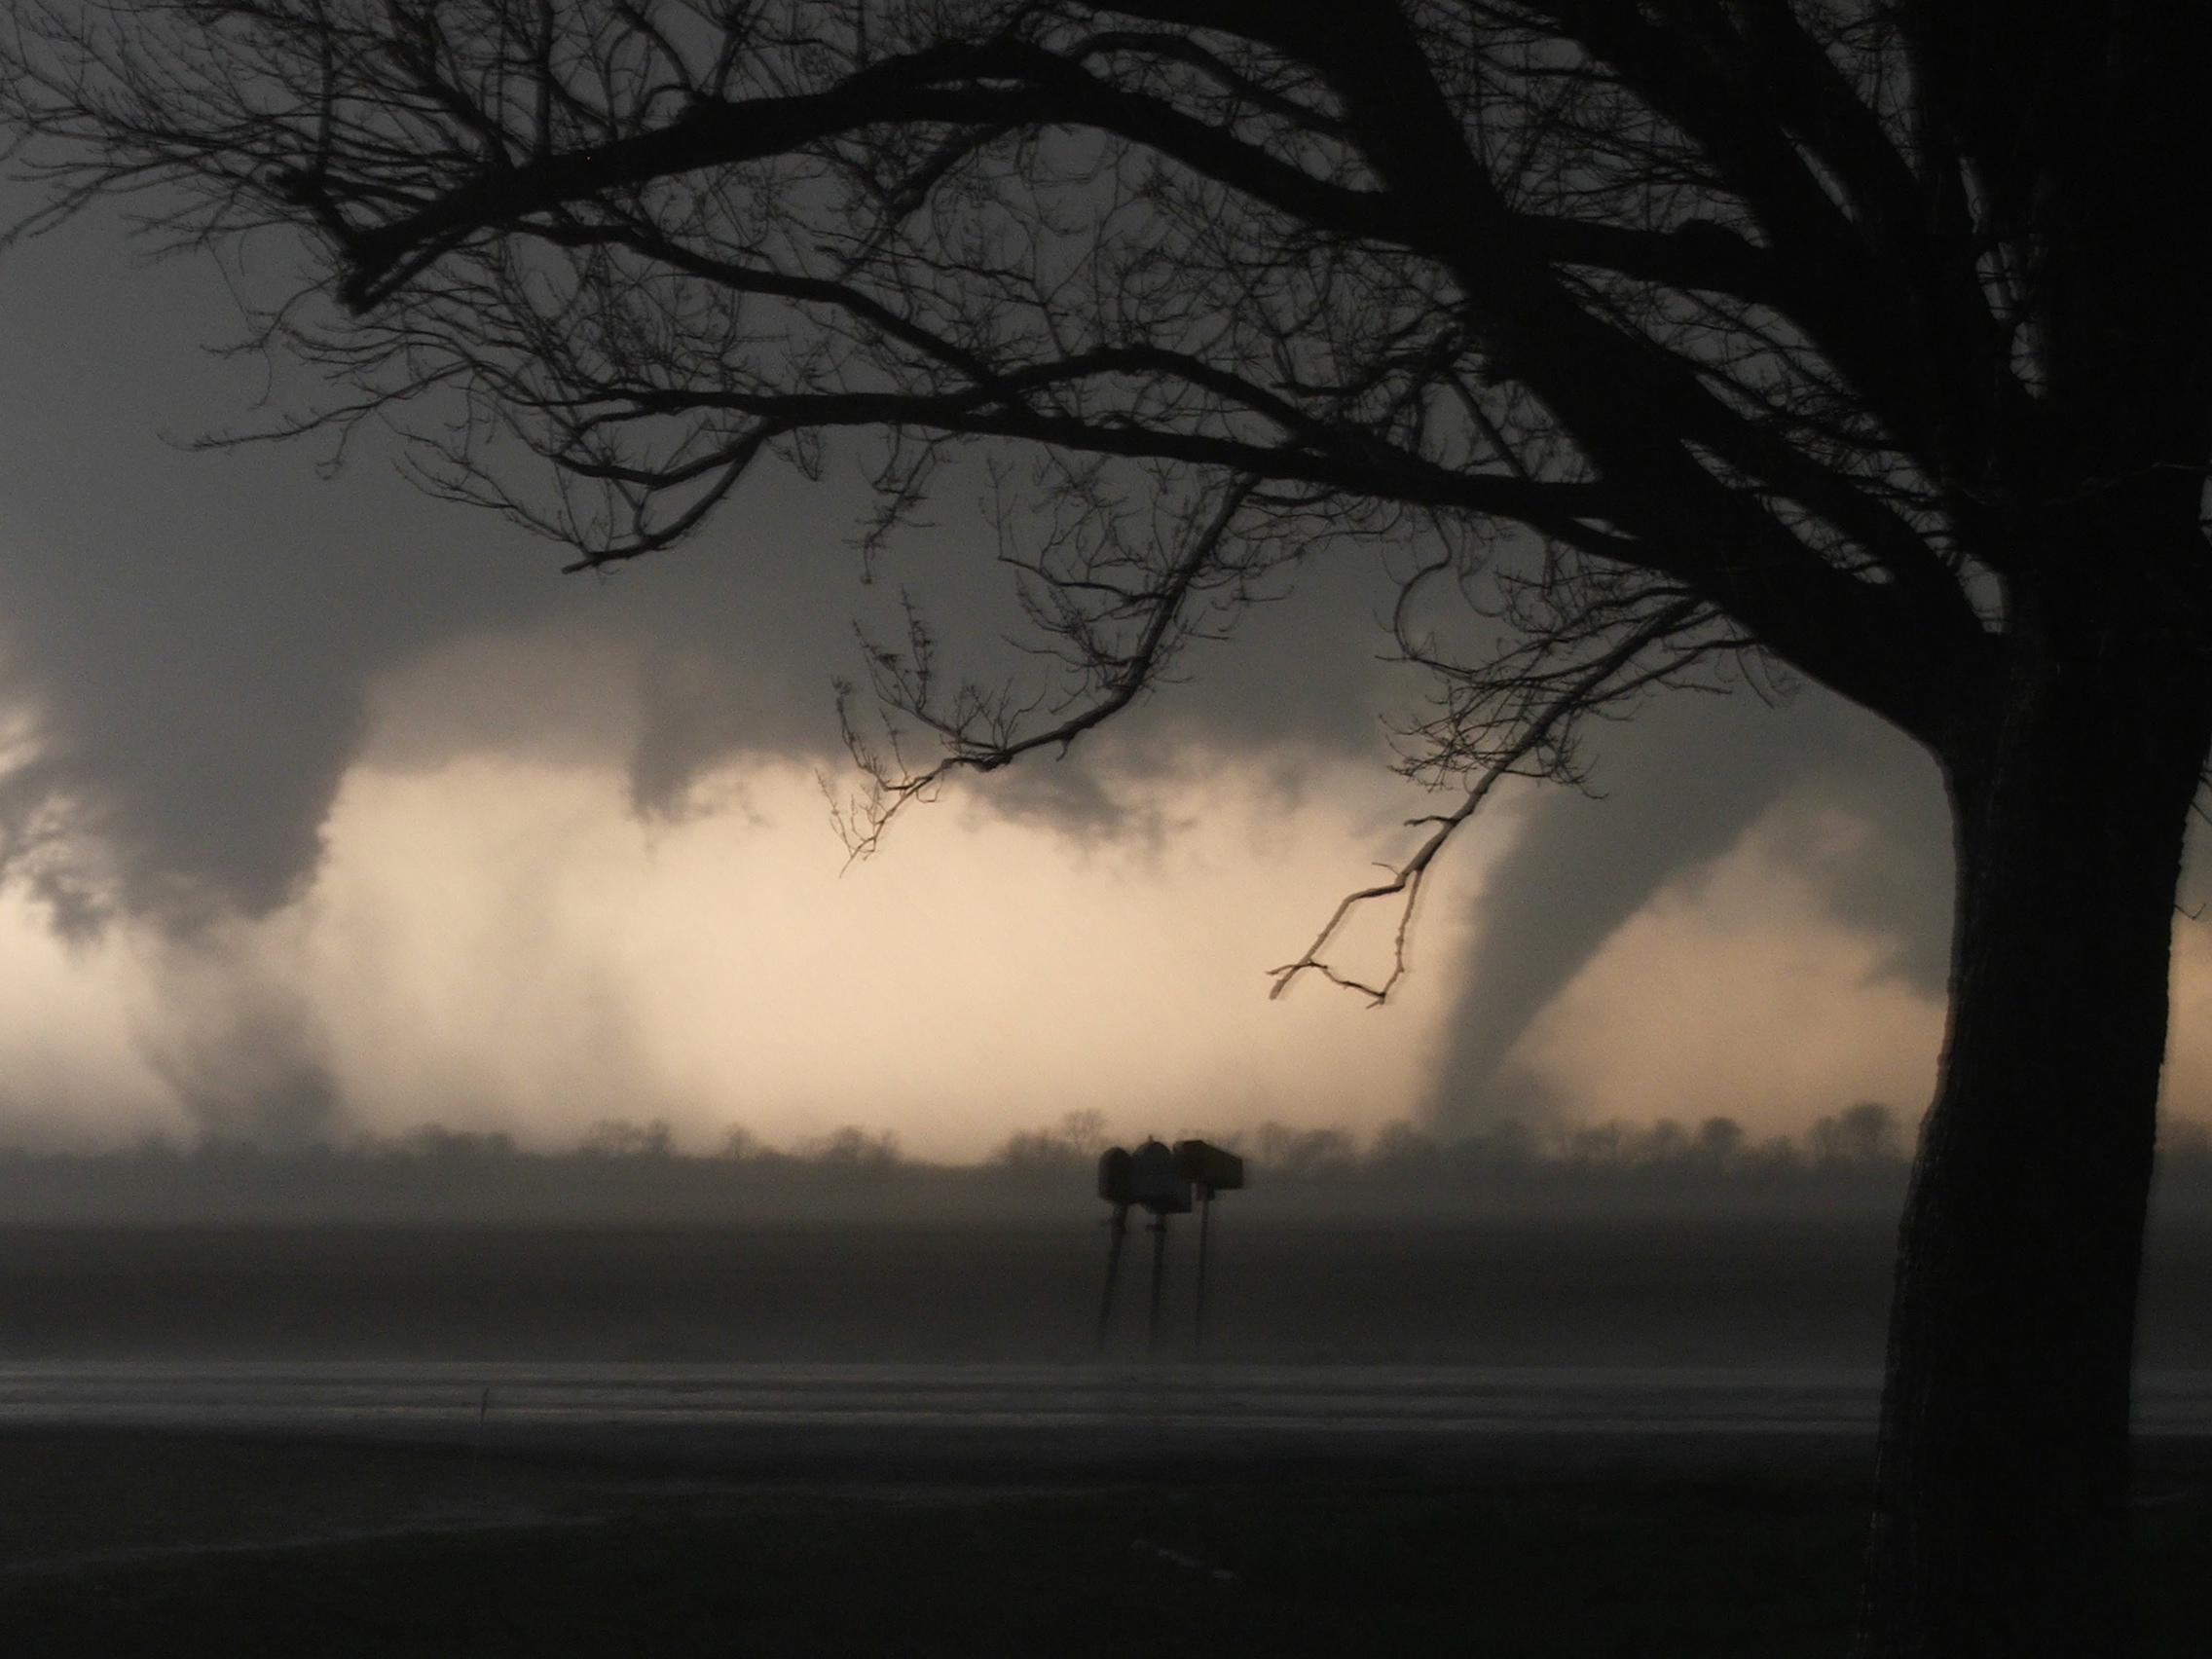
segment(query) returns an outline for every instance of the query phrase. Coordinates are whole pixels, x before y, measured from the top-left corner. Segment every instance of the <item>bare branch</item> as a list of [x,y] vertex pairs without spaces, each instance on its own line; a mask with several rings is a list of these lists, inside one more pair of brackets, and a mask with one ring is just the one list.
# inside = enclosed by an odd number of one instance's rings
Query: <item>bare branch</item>
[[950,713],[935,706],[932,645],[917,616],[909,609],[908,654],[903,658],[872,651],[879,702],[910,717],[936,734],[945,746],[941,758],[916,772],[907,770],[895,734],[888,755],[863,740],[849,718],[850,686],[840,686],[840,724],[849,753],[872,785],[860,800],[832,807],[836,825],[852,858],[870,856],[895,818],[911,801],[928,798],[956,771],[988,773],[1038,750],[1055,749],[1064,756],[1080,738],[1124,709],[1155,682],[1187,620],[1186,608],[1205,572],[1215,564],[1234,524],[1259,483],[1248,476],[1231,479],[1213,515],[1191,540],[1157,590],[1124,600],[1142,607],[1143,624],[1133,645],[1124,654],[1092,653],[1096,682],[1093,697],[1038,730],[1020,731],[1017,715],[1003,704],[965,699]]
[[[1428,832],[1409,858],[1392,870],[1388,880],[1346,895],[1300,958],[1271,971],[1271,1000],[1280,998],[1304,974],[1316,974],[1333,984],[1365,996],[1377,1007],[1384,1003],[1409,970],[1411,931],[1422,886],[1434,862],[1461,827],[1473,817],[1500,782],[1519,771],[1568,723],[1682,667],[1673,662],[1638,675],[1628,672],[1644,651],[1695,625],[1701,607],[1695,600],[1681,600],[1643,623],[1523,722],[1514,738],[1482,767],[1459,804],[1447,814],[1409,821],[1411,828],[1428,827]],[[1323,955],[1355,912],[1368,903],[1394,897],[1400,901],[1390,970],[1379,983],[1362,980],[1332,966]]]

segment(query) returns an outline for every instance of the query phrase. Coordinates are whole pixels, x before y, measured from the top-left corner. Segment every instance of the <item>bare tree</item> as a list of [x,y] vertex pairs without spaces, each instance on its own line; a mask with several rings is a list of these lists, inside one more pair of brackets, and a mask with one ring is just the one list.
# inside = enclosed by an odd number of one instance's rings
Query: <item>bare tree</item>
[[[1948,1040],[1903,1224],[1862,1643],[1865,1654],[2081,1655],[2127,1646],[2124,1534],[2130,1351],[2183,833],[2212,738],[2212,570],[2200,517],[2212,408],[2205,260],[2212,180],[2212,7],[1931,0],[18,0],[6,65],[18,166],[49,182],[49,220],[102,193],[141,187],[154,230],[189,244],[305,231],[312,266],[259,316],[266,342],[338,387],[296,424],[404,424],[427,485],[535,524],[596,566],[663,548],[703,525],[766,453],[813,466],[832,430],[872,431],[887,533],[962,444],[1005,458],[1003,531],[1032,618],[1065,673],[1030,694],[942,682],[922,623],[870,659],[899,736],[863,746],[878,787],[851,828],[861,842],[952,765],[987,769],[1074,740],[1155,684],[1180,649],[1332,545],[1379,540],[1414,567],[1399,643],[1435,677],[1433,716],[1406,733],[1408,770],[1462,793],[1383,897],[1404,898],[1497,776],[1571,772],[1580,722],[1653,686],[1782,667],[1832,687],[1924,744],[1948,781],[1960,869]],[[1328,933],[1285,976],[1331,969]]]

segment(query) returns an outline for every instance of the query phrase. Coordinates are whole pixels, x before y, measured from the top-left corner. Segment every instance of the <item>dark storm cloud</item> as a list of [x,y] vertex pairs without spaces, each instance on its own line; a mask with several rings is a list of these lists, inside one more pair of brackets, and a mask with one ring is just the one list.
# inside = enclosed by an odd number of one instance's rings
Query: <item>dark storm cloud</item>
[[34,714],[38,758],[10,785],[16,815],[58,799],[103,843],[121,905],[184,920],[212,908],[268,909],[287,897],[313,864],[329,796],[359,736],[363,679],[420,641],[499,616],[495,563],[431,557],[420,535],[429,515],[376,490],[320,487],[304,455],[261,451],[195,457],[163,442],[163,431],[192,434],[238,420],[253,383],[195,353],[228,319],[203,272],[183,264],[156,273],[124,271],[119,240],[88,228],[16,253],[0,271],[0,604],[6,608],[9,687]]
[[339,1109],[314,1017],[255,961],[250,936],[230,924],[276,911],[313,881],[335,791],[370,734],[371,700],[391,676],[466,641],[489,642],[491,663],[449,675],[445,702],[417,698],[378,757],[422,766],[475,749],[548,752],[629,767],[642,809],[677,805],[694,769],[740,750],[832,753],[830,673],[850,655],[854,560],[836,524],[797,513],[788,481],[740,498],[714,543],[603,580],[558,576],[559,552],[492,517],[427,499],[394,473],[389,439],[370,433],[334,481],[318,477],[312,444],[192,453],[178,442],[264,419],[258,365],[203,350],[238,335],[238,315],[214,272],[191,260],[145,269],[115,225],[91,220],[12,252],[0,267],[0,715],[8,719],[0,812],[10,874],[43,898],[57,928],[84,936],[122,916],[170,940],[139,1047],[203,1128],[287,1143],[327,1131]]
[[[701,770],[749,752],[840,758],[828,681],[859,666],[852,617],[895,637],[903,588],[917,594],[955,669],[1035,672],[1003,639],[1019,621],[990,537],[971,508],[980,487],[953,473],[928,530],[902,542],[869,588],[846,540],[864,501],[848,461],[818,487],[787,474],[755,480],[698,543],[602,579],[556,576],[560,553],[491,517],[422,498],[393,473],[389,440],[371,433],[334,482],[318,478],[308,445],[194,455],[163,440],[251,424],[263,383],[251,359],[215,360],[200,349],[238,333],[228,296],[203,263],[135,266],[116,226],[90,218],[0,264],[0,607],[7,697],[30,721],[0,794],[23,876],[42,882],[63,926],[93,927],[104,903],[187,936],[229,914],[266,914],[312,880],[333,793],[369,735],[372,695],[387,691],[378,761],[417,766],[481,748],[622,764],[641,812],[679,813]],[[1816,872],[1838,914],[1895,937],[1899,973],[1939,979],[1944,856],[1921,760],[1818,695],[1778,713],[1739,697],[1673,700],[1606,735],[1597,801],[1562,792],[1540,800],[1493,882],[1440,1102],[1448,1118],[1488,1111],[1497,1059],[1600,942],[1674,873],[1715,856],[1784,791],[1813,778],[1880,828],[1869,846]],[[1230,645],[1195,644],[1169,685],[1068,762],[1035,761],[990,783],[1000,808],[1095,833],[1128,833],[1108,780],[1193,748],[1284,755],[1283,788],[1300,788],[1299,754],[1389,759],[1381,716],[1419,687],[1381,659],[1389,586],[1377,561],[1345,548],[1297,572],[1295,598],[1255,610]],[[229,1019],[222,1041],[252,1051],[264,1117],[287,1124],[325,1112],[315,1037],[279,1013]],[[180,1089],[197,1096],[205,1045],[179,1039]],[[58,822],[69,860],[23,851],[38,830]]]
[[[557,577],[558,552],[493,518],[424,498],[398,478],[373,433],[334,482],[318,478],[308,443],[195,455],[168,441],[250,424],[259,382],[251,362],[216,362],[199,348],[236,336],[239,323],[211,272],[190,261],[135,270],[115,228],[90,222],[16,252],[0,270],[0,608],[5,620],[6,691],[34,723],[33,742],[0,797],[13,825],[27,830],[57,807],[98,842],[100,867],[47,877],[171,924],[279,906],[313,871],[332,793],[363,738],[366,694],[377,678],[460,636],[562,629],[627,647],[642,665],[632,765],[641,803],[666,804],[696,767],[739,749],[827,748],[834,739],[828,683],[833,660],[850,661],[848,555],[838,526],[793,516],[792,486],[773,480],[735,503],[717,546],[681,552],[604,580]],[[517,743],[568,722],[557,696],[540,711],[481,682],[474,689],[498,708],[446,710],[444,726],[413,734],[418,749],[481,738],[487,722]]]
[[[99,868],[46,873],[68,917],[88,920],[97,900],[172,924],[280,906],[313,873],[331,794],[365,737],[366,696],[379,679],[462,637],[542,635],[564,643],[554,654],[509,651],[498,670],[456,668],[446,707],[415,701],[406,732],[381,734],[417,764],[475,746],[518,750],[618,740],[641,811],[677,811],[699,771],[748,751],[841,759],[830,681],[862,668],[853,620],[895,642],[909,590],[941,639],[947,670],[1035,678],[1037,661],[1007,645],[1021,619],[975,505],[983,482],[954,472],[932,515],[944,527],[906,536],[867,587],[849,540],[866,503],[849,457],[822,485],[771,471],[750,482],[699,542],[602,577],[556,575],[562,553],[492,516],[425,498],[394,474],[391,439],[369,433],[333,481],[317,476],[315,441],[193,454],[173,441],[253,424],[264,382],[252,359],[215,360],[203,348],[237,336],[237,314],[213,271],[193,260],[143,268],[115,225],[90,221],[15,252],[0,270],[0,620],[5,629],[5,692],[36,717],[36,754],[12,771],[0,806],[18,827],[58,803],[102,852]],[[1197,645],[1182,665],[1199,678],[1140,710],[1112,750],[1124,766],[1197,732],[1230,744],[1285,738],[1374,748],[1375,612],[1387,592],[1347,563],[1308,573],[1309,602],[1260,608],[1235,646]],[[1071,766],[1032,765],[1006,782],[1006,805],[1078,820],[1099,802],[1082,752]],[[608,675],[565,677],[560,651],[628,653],[627,709],[582,707],[608,695]]]

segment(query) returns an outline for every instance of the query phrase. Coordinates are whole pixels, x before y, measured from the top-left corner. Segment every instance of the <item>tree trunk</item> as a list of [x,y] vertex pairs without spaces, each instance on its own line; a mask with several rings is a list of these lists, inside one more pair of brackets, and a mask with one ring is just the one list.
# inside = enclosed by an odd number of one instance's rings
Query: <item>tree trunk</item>
[[2136,1298],[2165,1039],[2172,915],[2188,814],[2206,753],[2206,698],[2169,643],[2150,644],[2139,616],[2128,645],[2076,617],[2060,623],[2070,643],[2021,647],[2002,712],[1961,737],[1943,757],[1955,814],[1959,870],[1949,1025],[1936,1101],[1925,1125],[1901,1230],[1879,1445],[1875,1519],[1858,1649],[1863,1659],[2096,1659],[2131,1648],[2125,1560],[2130,1377]]

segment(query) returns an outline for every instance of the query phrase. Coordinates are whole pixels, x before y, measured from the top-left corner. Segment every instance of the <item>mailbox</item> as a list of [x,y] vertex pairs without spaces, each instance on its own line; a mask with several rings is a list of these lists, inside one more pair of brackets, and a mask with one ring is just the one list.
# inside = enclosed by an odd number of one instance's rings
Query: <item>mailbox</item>
[[1110,1223],[1107,1271],[1100,1305],[1095,1352],[1105,1353],[1129,1208],[1140,1205],[1152,1213],[1153,1255],[1147,1352],[1158,1353],[1169,1216],[1194,1210],[1194,1189],[1199,1203],[1198,1279],[1194,1309],[1194,1355],[1203,1357],[1210,1214],[1216,1195],[1245,1186],[1242,1158],[1198,1139],[1187,1139],[1170,1146],[1150,1137],[1132,1152],[1113,1147],[1100,1156],[1097,1170],[1097,1195],[1115,1206]]
[[1126,1206],[1134,1201],[1131,1191],[1131,1155],[1124,1148],[1114,1147],[1101,1154],[1098,1163],[1098,1198],[1120,1206]]
[[1182,1172],[1175,1152],[1156,1139],[1147,1139],[1129,1158],[1129,1199],[1160,1216],[1174,1213],[1189,1213],[1193,1207],[1192,1184]]
[[1176,1143],[1173,1151],[1178,1173],[1204,1196],[1242,1189],[1244,1185],[1243,1161],[1238,1156],[1200,1140],[1188,1139]]

